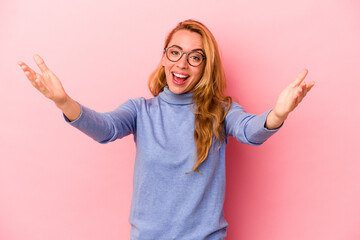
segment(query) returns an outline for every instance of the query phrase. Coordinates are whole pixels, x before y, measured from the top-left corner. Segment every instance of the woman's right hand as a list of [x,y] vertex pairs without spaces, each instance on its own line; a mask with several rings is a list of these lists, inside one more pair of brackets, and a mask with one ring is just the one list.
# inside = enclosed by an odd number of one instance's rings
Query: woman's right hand
[[40,69],[42,74],[36,72],[23,62],[18,62],[19,65],[23,70],[27,78],[30,80],[31,84],[45,96],[55,102],[55,104],[59,106],[64,104],[67,101],[68,97],[60,81],[56,75],[47,67],[42,58],[38,55],[34,55],[34,59],[36,63]]
[[34,87],[38,90],[46,97],[52,100],[56,104],[58,108],[62,110],[66,117],[71,121],[75,120],[80,116],[81,112],[81,108],[79,104],[67,95],[60,81],[56,75],[47,67],[42,58],[38,55],[34,55],[34,59],[41,71],[41,74],[36,72],[23,62],[18,62],[19,65],[23,70],[26,76],[30,81]]

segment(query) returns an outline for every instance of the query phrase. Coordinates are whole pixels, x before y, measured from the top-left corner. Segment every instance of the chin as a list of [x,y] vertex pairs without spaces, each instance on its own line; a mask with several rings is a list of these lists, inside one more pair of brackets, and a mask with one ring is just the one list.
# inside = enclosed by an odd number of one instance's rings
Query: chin
[[173,86],[169,86],[169,90],[175,94],[182,94],[188,91],[186,90],[188,89],[181,87]]

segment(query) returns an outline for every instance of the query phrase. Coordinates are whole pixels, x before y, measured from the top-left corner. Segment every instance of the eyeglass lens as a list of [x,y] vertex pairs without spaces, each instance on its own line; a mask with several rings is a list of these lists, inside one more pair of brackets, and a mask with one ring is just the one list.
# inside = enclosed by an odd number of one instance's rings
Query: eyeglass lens
[[196,51],[188,53],[182,51],[181,49],[175,46],[173,46],[168,48],[167,49],[166,54],[169,60],[175,62],[179,60],[182,56],[184,53],[187,54],[187,60],[190,65],[195,66],[199,66],[202,62],[204,57],[201,53]]

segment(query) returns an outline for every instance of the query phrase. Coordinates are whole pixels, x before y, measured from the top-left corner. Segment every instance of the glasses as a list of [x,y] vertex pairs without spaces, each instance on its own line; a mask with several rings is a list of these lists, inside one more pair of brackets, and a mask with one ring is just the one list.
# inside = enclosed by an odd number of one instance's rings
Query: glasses
[[204,55],[197,50],[196,50],[189,52],[185,52],[181,50],[182,49],[177,46],[170,46],[172,47],[165,48],[166,55],[169,60],[173,62],[178,62],[176,61],[180,60],[184,53],[185,55],[186,53],[187,61],[191,66],[196,67],[202,64],[202,63],[206,58]]

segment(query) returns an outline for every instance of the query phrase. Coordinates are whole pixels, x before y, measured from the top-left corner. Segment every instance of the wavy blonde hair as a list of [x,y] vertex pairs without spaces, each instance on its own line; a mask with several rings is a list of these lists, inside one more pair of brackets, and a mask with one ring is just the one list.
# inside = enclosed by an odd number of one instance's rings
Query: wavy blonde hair
[[[192,169],[188,174],[194,171],[201,173],[198,169],[200,165],[207,157],[213,141],[219,141],[218,151],[225,139],[225,133],[223,128],[225,117],[230,107],[232,100],[230,96],[226,96],[224,92],[226,87],[226,80],[216,40],[208,28],[201,23],[191,19],[179,23],[168,35],[166,39],[164,48],[166,48],[176,32],[180,30],[186,30],[200,34],[202,38],[202,43],[205,51],[206,59],[203,63],[205,65],[202,76],[191,91],[194,93],[193,98],[195,106],[193,110],[195,115],[194,140],[195,138],[197,156],[196,161]],[[156,96],[161,92],[167,84],[164,68],[161,63],[149,77],[148,87],[153,95]]]

